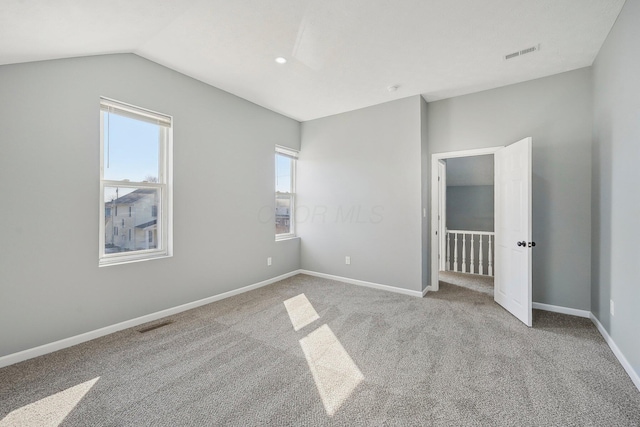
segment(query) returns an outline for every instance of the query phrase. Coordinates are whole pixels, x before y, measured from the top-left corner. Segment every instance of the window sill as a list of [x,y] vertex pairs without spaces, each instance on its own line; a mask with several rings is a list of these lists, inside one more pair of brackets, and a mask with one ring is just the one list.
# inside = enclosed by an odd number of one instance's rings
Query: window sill
[[295,239],[299,239],[301,237],[294,235],[283,235],[279,236],[276,236],[275,240],[276,242],[281,241],[291,240]]
[[112,257],[99,259],[98,267],[104,267],[147,261],[172,257],[172,254],[167,254],[165,251],[160,253],[150,254],[145,254],[135,255],[123,257]]

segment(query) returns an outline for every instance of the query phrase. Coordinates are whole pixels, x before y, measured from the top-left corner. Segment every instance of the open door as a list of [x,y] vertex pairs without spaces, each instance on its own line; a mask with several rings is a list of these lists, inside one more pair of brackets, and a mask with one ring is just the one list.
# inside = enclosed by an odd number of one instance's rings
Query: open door
[[495,155],[495,254],[494,300],[528,326],[532,326],[532,260],[531,247],[536,245],[532,242],[531,163],[531,149],[532,139],[529,137],[497,151]]

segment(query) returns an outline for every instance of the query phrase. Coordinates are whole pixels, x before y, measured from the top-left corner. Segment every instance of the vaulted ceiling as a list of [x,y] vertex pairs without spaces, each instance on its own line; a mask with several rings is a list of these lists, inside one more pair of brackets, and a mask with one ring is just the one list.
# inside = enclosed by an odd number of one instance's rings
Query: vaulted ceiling
[[[136,54],[300,121],[331,115],[421,93],[427,102],[542,77],[591,65],[622,7],[625,0],[189,0],[2,0],[0,7],[0,64],[6,64],[89,55],[128,52]],[[537,51],[505,60],[505,55],[538,46]],[[288,59],[285,64],[275,63],[277,57]]]

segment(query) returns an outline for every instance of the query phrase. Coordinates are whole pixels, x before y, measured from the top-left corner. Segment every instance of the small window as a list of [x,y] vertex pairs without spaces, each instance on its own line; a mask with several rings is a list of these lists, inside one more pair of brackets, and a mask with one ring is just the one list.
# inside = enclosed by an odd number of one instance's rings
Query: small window
[[298,156],[298,152],[294,150],[284,147],[276,146],[275,161],[275,218],[276,240],[293,237],[295,237],[294,223],[295,199],[295,179],[296,163]]
[[[100,125],[101,161],[100,170],[101,210],[104,214],[100,221],[100,253],[99,266],[168,256],[172,255],[171,198],[172,117],[108,99],[100,98]],[[119,206],[124,217],[128,211],[127,229],[125,233],[125,220],[116,221]],[[115,239],[119,232],[118,227],[122,228],[121,239]]]

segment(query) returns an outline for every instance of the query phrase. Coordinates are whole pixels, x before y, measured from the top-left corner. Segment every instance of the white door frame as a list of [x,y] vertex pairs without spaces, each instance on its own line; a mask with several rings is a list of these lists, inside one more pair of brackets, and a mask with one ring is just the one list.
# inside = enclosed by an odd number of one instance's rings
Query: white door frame
[[[431,261],[431,285],[427,287],[428,291],[439,291],[439,263],[438,256],[440,249],[440,240],[442,236],[437,235],[438,227],[439,197],[438,186],[438,181],[439,161],[451,158],[468,157],[492,154],[505,147],[501,146],[493,147],[432,154],[431,175],[431,251],[430,255]],[[494,180],[498,178],[497,175]]]
[[[437,228],[439,236],[444,236],[446,232],[446,197],[447,193],[446,172],[446,164],[444,160],[439,160],[438,163],[438,219],[438,224]],[[446,257],[444,256],[446,248],[444,239],[439,238],[439,264],[438,266],[440,270],[445,270]]]

